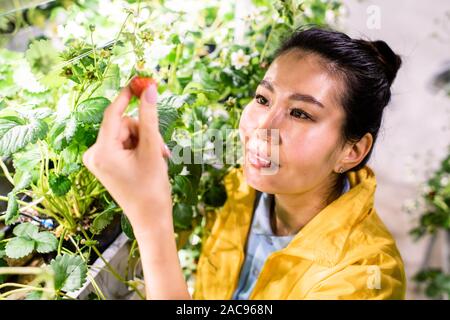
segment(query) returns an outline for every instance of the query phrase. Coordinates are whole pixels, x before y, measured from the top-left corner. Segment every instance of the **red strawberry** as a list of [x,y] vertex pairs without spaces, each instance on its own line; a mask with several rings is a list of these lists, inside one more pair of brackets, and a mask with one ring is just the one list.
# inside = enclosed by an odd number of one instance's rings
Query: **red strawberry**
[[152,78],[148,77],[144,77],[136,76],[131,80],[130,84],[130,88],[132,93],[139,98],[141,97],[142,92],[152,84],[156,85],[157,87],[157,81]]

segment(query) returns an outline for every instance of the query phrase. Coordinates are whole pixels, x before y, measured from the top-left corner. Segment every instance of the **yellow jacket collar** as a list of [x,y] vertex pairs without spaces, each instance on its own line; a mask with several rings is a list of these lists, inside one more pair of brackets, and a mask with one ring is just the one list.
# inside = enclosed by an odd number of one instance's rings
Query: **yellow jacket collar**
[[[354,226],[373,210],[374,196],[376,185],[376,178],[370,167],[366,166],[356,172],[348,172],[347,176],[351,186],[350,190],[328,205],[300,230],[287,247],[277,253],[305,258],[328,267],[335,265],[340,260],[347,239]],[[230,229],[226,234],[230,237],[224,240],[235,245],[243,252],[251,222],[256,191],[246,183],[242,167],[233,170],[226,176],[224,181],[228,196],[233,198],[231,212],[236,213],[228,215],[226,224]],[[240,228],[235,228],[236,224]]]

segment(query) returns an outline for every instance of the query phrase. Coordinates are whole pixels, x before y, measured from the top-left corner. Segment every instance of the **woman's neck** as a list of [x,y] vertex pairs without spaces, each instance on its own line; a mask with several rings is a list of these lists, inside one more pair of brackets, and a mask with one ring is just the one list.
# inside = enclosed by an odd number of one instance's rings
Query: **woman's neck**
[[[329,190],[319,187],[305,193],[299,194],[275,194],[271,209],[271,226],[275,235],[282,236],[295,234],[329,204],[339,197],[341,193],[341,188],[334,186],[331,195]],[[336,184],[340,186],[340,180]]]

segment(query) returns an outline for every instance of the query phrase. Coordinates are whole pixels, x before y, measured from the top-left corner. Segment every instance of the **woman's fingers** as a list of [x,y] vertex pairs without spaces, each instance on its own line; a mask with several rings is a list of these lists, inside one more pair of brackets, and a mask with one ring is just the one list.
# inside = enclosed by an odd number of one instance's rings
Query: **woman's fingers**
[[125,150],[126,149],[132,149],[136,148],[138,141],[138,127],[139,127],[137,119],[135,119],[129,116],[123,116],[122,121],[120,129],[119,140],[122,144]]
[[99,131],[98,140],[103,141],[118,141],[120,134],[120,128],[122,120],[122,116],[124,112],[128,105],[131,98],[131,92],[129,88],[125,87],[120,93],[116,99],[108,106],[104,112],[104,116]]
[[149,155],[153,154],[157,151],[159,151],[160,138],[158,117],[157,110],[157,92],[156,85],[150,85],[142,94],[140,99],[139,112],[139,137],[141,145],[140,146],[141,150],[145,155]]

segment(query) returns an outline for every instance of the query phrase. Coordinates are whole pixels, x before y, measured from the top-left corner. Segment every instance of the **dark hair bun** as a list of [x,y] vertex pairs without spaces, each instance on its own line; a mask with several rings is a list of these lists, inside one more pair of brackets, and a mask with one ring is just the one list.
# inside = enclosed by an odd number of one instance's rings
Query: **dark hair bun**
[[387,43],[381,40],[375,41],[365,41],[365,43],[371,47],[376,56],[382,64],[385,70],[389,82],[391,85],[396,76],[397,72],[400,67],[402,63],[400,56],[394,53]]

